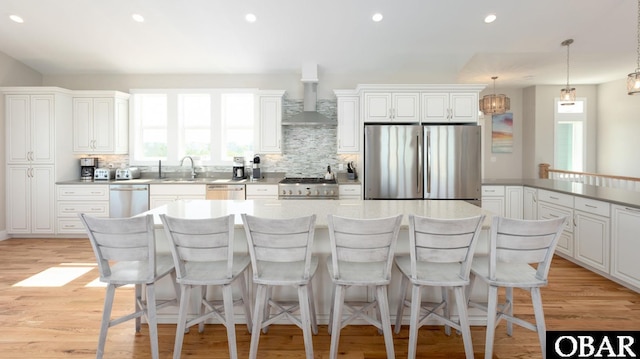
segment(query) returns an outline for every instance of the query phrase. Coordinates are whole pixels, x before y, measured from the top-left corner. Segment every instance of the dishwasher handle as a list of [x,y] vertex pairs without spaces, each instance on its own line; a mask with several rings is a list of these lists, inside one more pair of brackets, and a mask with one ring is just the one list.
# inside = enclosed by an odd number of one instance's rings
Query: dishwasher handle
[[110,188],[110,191],[148,191],[148,189],[147,187],[141,188],[123,187],[118,187],[114,188]]
[[233,186],[215,185],[208,185],[207,187],[207,191],[244,191],[244,186]]

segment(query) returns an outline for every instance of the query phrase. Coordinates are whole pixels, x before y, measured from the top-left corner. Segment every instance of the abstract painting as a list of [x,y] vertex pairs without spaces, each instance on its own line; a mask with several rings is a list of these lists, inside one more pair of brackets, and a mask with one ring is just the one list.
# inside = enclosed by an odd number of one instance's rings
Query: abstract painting
[[512,153],[513,149],[513,113],[503,113],[505,114],[493,115],[492,118],[492,153]]

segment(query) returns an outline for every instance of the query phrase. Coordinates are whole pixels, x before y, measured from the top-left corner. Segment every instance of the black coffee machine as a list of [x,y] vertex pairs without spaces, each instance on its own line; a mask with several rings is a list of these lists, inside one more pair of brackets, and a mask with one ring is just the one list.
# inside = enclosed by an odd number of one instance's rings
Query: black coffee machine
[[98,158],[80,158],[80,179],[89,181],[93,179],[95,170],[98,166]]
[[246,179],[246,176],[244,162],[244,157],[234,157],[233,160],[233,172],[232,179],[237,180]]

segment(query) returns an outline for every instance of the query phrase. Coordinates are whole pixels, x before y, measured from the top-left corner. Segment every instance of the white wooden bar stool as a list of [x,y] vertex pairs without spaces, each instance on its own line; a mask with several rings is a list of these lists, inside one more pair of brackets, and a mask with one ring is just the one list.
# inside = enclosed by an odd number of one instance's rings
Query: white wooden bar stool
[[[286,219],[275,219],[263,218],[242,214],[250,255],[253,274],[253,283],[257,285],[249,358],[256,359],[261,328],[266,333],[269,326],[282,318],[289,320],[302,329],[306,355],[310,359],[314,358],[313,351],[312,335],[318,332],[312,285],[312,280],[318,265],[318,259],[312,254],[316,215]],[[297,290],[298,302],[278,300],[271,297],[273,286],[294,286]],[[297,311],[300,313],[299,318],[292,314]],[[271,315],[271,308],[275,309],[275,314]]]
[[[465,290],[470,282],[470,272],[473,255],[485,215],[459,219],[438,219],[409,215],[409,256],[396,256],[395,262],[402,275],[401,289],[394,332],[399,333],[405,306],[411,307],[410,329],[408,351],[408,358],[416,358],[416,352],[418,331],[431,317],[444,324],[447,335],[451,334],[449,326],[458,329],[462,334],[467,359],[474,357],[470,328],[468,320]],[[443,301],[425,305],[422,300],[422,287],[441,287]],[[458,321],[451,321],[448,294],[449,289],[454,291],[458,312]],[[405,299],[407,286],[411,283],[411,301]]]
[[[248,255],[234,254],[234,215],[207,219],[182,219],[160,214],[164,226],[165,232],[169,240],[177,275],[177,281],[181,287],[180,308],[173,355],[175,359],[180,358],[185,330],[195,324],[199,324],[199,333],[204,332],[204,322],[210,318],[218,319],[226,327],[230,358],[234,359],[238,357],[237,352],[234,313],[234,305],[238,303],[243,305],[247,327],[250,333],[252,326],[250,306],[245,276],[250,260]],[[194,287],[200,289],[200,297],[198,301],[199,312],[195,318],[189,319],[190,294]],[[207,286],[221,286],[223,301],[207,299]],[[234,283],[239,283],[241,298],[234,301],[232,292]]]
[[[333,295],[334,301],[330,310],[329,331],[331,335],[330,358],[335,359],[337,356],[340,333],[341,329],[357,318],[363,319],[383,332],[387,354],[387,358],[395,358],[394,348],[389,309],[387,289],[391,279],[391,271],[402,215],[392,217],[376,219],[354,219],[329,215],[328,220],[331,249],[331,254],[327,261],[328,271],[333,283]],[[374,301],[345,301],[345,291],[350,286],[369,287],[374,289]],[[365,312],[375,306],[377,318],[371,316]],[[343,306],[348,312],[348,316],[343,319]]]
[[[546,330],[540,288],[547,285],[547,278],[555,248],[562,231],[566,218],[561,218],[549,220],[520,220],[495,216],[492,223],[489,253],[489,257],[476,257],[473,261],[471,271],[471,288],[476,280],[480,280],[488,284],[488,302],[487,306],[478,303],[470,302],[471,306],[487,310],[487,320],[485,358],[492,358],[495,329],[501,319],[505,319],[507,323],[507,335],[512,336],[512,322],[538,333],[542,351],[542,357],[546,357]],[[535,316],[536,325],[513,316],[513,288],[520,288],[530,292]],[[506,302],[498,304],[498,287],[506,287]],[[535,264],[536,268],[529,265]]]
[[[107,335],[108,328],[131,319],[136,319],[136,332],[140,332],[141,316],[145,316],[148,323],[152,358],[159,358],[156,312],[167,305],[178,305],[179,289],[177,285],[173,261],[170,254],[162,255],[156,253],[155,248],[156,242],[152,215],[128,218],[97,218],[79,214],[86,229],[97,260],[100,276],[100,281],[107,283],[103,314],[96,358],[102,358]],[[131,284],[135,285],[135,312],[118,318],[111,319],[111,312],[116,288]],[[176,299],[156,302],[154,283],[166,275],[170,275],[176,292]],[[146,287],[146,301],[142,297],[142,286]]]

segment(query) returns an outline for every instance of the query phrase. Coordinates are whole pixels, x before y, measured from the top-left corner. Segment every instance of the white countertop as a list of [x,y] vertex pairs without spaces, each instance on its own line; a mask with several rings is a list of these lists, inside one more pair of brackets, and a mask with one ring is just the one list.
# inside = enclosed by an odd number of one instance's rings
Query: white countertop
[[316,214],[316,228],[327,228],[327,214],[347,217],[372,219],[394,216],[398,214],[404,214],[403,227],[408,226],[407,215],[412,214],[437,218],[463,218],[483,214],[487,215],[483,227],[489,228],[492,216],[491,212],[463,201],[450,200],[298,200],[181,200],[147,211],[140,215],[154,214],[156,225],[161,225],[161,221],[157,215],[164,214],[175,217],[196,219],[218,217],[230,214],[236,214],[235,223],[237,227],[242,225],[241,212],[256,216],[272,218],[291,218]]

